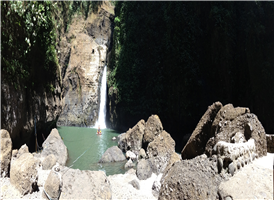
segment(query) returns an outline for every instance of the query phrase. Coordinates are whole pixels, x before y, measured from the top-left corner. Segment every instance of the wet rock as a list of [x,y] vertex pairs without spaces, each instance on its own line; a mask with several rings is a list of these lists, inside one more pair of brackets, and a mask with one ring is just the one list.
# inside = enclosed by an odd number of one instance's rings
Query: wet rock
[[43,146],[43,152],[42,150],[41,156],[45,157],[51,154],[52,154],[56,157],[57,161],[59,164],[64,166],[66,164],[68,157],[68,152],[67,148],[64,143],[59,134],[58,130],[54,128],[51,132],[50,134],[44,142],[42,146]]
[[199,122],[181,153],[182,157],[182,159],[190,159],[202,154],[205,152],[205,147],[208,140],[213,136],[211,133],[211,129],[212,123],[216,116],[218,112],[222,107],[222,104],[219,102],[215,102],[215,103],[208,107],[207,111],[205,113],[202,117]]
[[130,184],[135,188],[138,190],[140,190],[140,186],[138,181],[135,179],[129,182],[129,184]]
[[10,178],[11,184],[12,184],[19,190],[21,194],[25,195],[25,194],[33,192],[37,187],[37,170],[36,168],[38,164],[36,158],[34,158],[32,154],[28,153],[23,153],[18,159],[13,162],[12,162],[10,174]]
[[163,131],[158,135],[156,136],[152,142],[150,142],[147,148],[147,153],[150,163],[151,161],[151,166],[154,173],[158,174],[163,172],[167,166],[171,157],[175,152],[175,142],[170,135],[170,134],[165,131]]
[[9,132],[6,130],[2,129],[0,130],[1,144],[0,160],[1,164],[1,176],[5,177],[5,176],[9,174],[11,158],[12,154],[12,143]]
[[162,124],[158,115],[153,115],[149,117],[146,123],[145,128],[143,139],[143,142],[147,147],[148,143],[152,142],[156,136],[160,134],[163,130],[163,128]]
[[103,153],[101,160],[100,158],[99,163],[112,162],[114,162],[126,160],[126,158],[123,153],[117,146],[113,146],[113,147],[108,148],[104,154]]
[[56,158],[53,154],[48,155],[43,161],[42,164],[42,169],[44,170],[48,170],[52,168],[56,163],[57,159]]
[[144,159],[143,159],[139,161],[137,165],[136,174],[139,180],[145,180],[151,177],[152,173],[151,165],[149,161]]
[[61,200],[64,199],[112,199],[111,186],[105,172],[101,171],[94,171],[74,169],[64,168],[60,171],[62,171],[62,177],[63,181],[62,192],[60,198]]

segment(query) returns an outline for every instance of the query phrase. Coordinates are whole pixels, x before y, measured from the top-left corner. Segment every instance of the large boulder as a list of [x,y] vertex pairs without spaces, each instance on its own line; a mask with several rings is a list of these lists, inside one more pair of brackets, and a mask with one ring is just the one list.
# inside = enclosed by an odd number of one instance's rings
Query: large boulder
[[57,129],[52,129],[51,133],[50,134],[44,142],[42,146],[43,146],[42,156],[46,157],[47,156],[51,154],[52,154],[56,157],[57,161],[59,164],[64,166],[66,164],[68,157],[68,151],[66,146],[61,138]]
[[211,129],[212,123],[216,116],[218,112],[222,107],[222,105],[220,102],[216,102],[209,106],[207,110],[200,120],[198,124],[192,134],[187,143],[184,147],[181,153],[182,159],[191,159],[195,157],[204,153],[206,144],[210,137],[212,137],[210,133],[211,133]]
[[119,139],[118,144],[119,148],[125,152],[129,150],[130,150],[136,154],[138,154],[139,151],[142,147],[142,141],[144,133],[145,127],[145,122],[144,120],[140,120],[133,128],[128,130],[125,134],[125,135],[120,136]]
[[[219,141],[223,141],[229,143],[234,143],[245,142],[250,139],[254,139],[255,143],[255,152],[259,157],[267,155],[267,149],[266,134],[264,129],[262,125],[255,114],[249,113],[249,108],[235,108],[230,104],[229,104],[220,109],[213,123],[211,133],[212,137],[208,141],[206,145],[205,151],[210,157],[214,152],[214,147]],[[240,140],[236,138],[240,136]]]
[[46,193],[44,196],[51,199],[59,199],[59,198],[61,191],[61,183],[62,185],[61,179],[61,175],[57,172],[55,170],[51,170],[44,185],[44,189]]
[[104,154],[103,153],[101,160],[100,158],[99,163],[114,162],[126,160],[126,158],[123,153],[117,146],[113,146],[113,147],[108,148]]
[[21,194],[25,195],[25,194],[33,192],[37,187],[37,170],[36,168],[38,164],[38,160],[37,159],[33,157],[33,155],[29,153],[26,153],[21,155],[18,159],[13,162],[12,163],[10,173],[10,178],[11,184],[12,184],[19,190]]
[[149,161],[144,159],[143,159],[139,161],[137,165],[136,174],[138,178],[138,179],[143,180],[145,180],[151,177],[152,173],[151,165]]
[[157,116],[159,115],[153,115],[149,117],[146,123],[145,128],[143,139],[144,146],[145,146],[149,145],[147,144],[153,141],[155,137],[163,131],[163,127],[159,117]]
[[2,175],[4,176],[8,174],[9,174],[10,165],[12,153],[12,143],[9,132],[6,130],[2,129],[0,130],[1,144],[0,160],[1,164],[1,177]]
[[168,164],[171,157],[174,152],[175,154],[175,142],[170,135],[170,134],[165,131],[163,131],[158,135],[156,136],[152,142],[150,142],[147,148],[147,154],[149,159],[151,163],[153,172],[158,174],[163,172]]
[[45,170],[49,170],[55,165],[57,160],[55,156],[52,154],[49,155],[45,158],[44,159],[42,163],[42,169]]
[[166,174],[164,174],[161,180],[161,187],[159,195],[159,199],[198,199],[202,200],[207,199],[218,199],[218,187],[222,180],[223,180],[219,174],[217,168],[216,159],[212,160],[208,159],[204,154],[193,159],[189,160],[182,160],[174,164]]
[[111,199],[112,197],[111,186],[109,181],[104,171],[94,171],[74,169],[66,168],[68,169],[61,170],[64,171],[62,177],[63,181],[62,192],[60,198],[61,199]]

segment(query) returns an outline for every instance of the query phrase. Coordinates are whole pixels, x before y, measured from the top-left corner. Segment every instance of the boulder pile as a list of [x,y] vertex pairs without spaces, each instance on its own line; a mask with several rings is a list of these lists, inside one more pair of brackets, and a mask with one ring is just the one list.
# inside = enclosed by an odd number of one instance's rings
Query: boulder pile
[[159,199],[222,199],[225,197],[231,197],[231,195],[220,195],[223,190],[219,188],[220,184],[228,180],[244,167],[256,159],[267,154],[267,146],[265,130],[256,115],[250,113],[250,109],[240,107],[234,108],[232,104],[228,104],[223,106],[219,101],[209,106],[199,122],[181,153],[182,159],[172,165],[165,171],[161,180],[161,186]]

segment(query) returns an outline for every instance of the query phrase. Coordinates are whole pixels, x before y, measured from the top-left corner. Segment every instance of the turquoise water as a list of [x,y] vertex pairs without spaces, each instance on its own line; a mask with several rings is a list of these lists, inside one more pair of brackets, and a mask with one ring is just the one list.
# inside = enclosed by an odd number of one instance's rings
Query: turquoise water
[[74,169],[87,170],[96,170],[96,171],[100,170],[105,171],[107,175],[110,175],[122,173],[123,174],[125,172],[124,167],[126,161],[119,162],[105,163],[98,163],[98,162],[104,153],[108,148],[113,146],[117,146],[117,141],[112,141],[112,137],[116,137],[120,134],[110,129],[102,129],[102,135],[96,135],[97,129],[92,128],[72,127],[66,127],[62,126],[57,128],[64,142],[68,149],[69,157],[68,161],[66,165]]

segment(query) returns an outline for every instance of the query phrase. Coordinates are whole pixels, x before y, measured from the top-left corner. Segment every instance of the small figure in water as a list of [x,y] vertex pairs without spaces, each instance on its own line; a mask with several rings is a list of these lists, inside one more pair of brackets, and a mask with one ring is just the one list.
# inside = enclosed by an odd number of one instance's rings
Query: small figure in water
[[98,127],[97,134],[99,135],[103,134],[102,133],[100,129],[100,124]]

